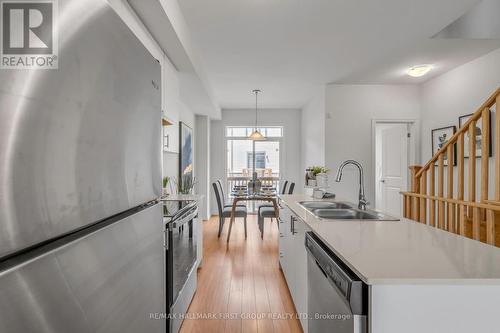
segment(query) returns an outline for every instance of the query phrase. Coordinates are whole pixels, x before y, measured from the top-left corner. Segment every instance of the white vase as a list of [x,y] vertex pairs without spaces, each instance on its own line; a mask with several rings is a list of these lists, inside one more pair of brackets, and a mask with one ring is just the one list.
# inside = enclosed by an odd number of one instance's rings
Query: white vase
[[328,186],[328,175],[325,173],[320,173],[316,175],[316,178],[317,186],[323,188],[327,188]]

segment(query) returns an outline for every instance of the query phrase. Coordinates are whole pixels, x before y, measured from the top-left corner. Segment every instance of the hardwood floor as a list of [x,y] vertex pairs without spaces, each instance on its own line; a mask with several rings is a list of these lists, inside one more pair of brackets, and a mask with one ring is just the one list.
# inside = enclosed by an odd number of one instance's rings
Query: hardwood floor
[[302,332],[290,294],[278,263],[279,258],[278,241],[278,229],[275,221],[270,225],[270,219],[266,219],[264,239],[260,238],[256,217],[252,214],[248,219],[248,237],[245,241],[242,219],[237,219],[233,227],[229,244],[226,243],[228,220],[225,224],[221,237],[217,239],[218,225],[218,217],[213,217],[208,221],[204,222],[204,258],[203,266],[198,272],[198,288],[189,309],[188,318],[184,320],[181,332],[186,333],[196,332],[205,333],[239,332],[243,333],[256,332],[268,333],[291,332]]

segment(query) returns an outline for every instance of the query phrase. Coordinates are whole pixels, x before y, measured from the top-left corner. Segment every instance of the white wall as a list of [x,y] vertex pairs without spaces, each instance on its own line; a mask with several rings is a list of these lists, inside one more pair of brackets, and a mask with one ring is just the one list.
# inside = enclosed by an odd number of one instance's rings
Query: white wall
[[[283,147],[281,148],[283,156],[283,166],[281,167],[283,178],[296,183],[295,191],[300,192],[302,188],[301,145],[301,111],[297,109],[264,109],[259,111],[259,126],[283,126],[284,130]],[[245,109],[243,110],[223,110],[221,120],[212,120],[210,133],[211,159],[210,167],[211,171],[210,184],[219,179],[224,179],[226,167],[226,152],[224,130],[226,126],[247,126],[252,127],[255,120],[255,115],[254,110]],[[217,214],[217,209],[214,196],[211,197],[211,210],[212,214]]]
[[200,216],[203,221],[210,217],[210,212],[209,205],[211,193],[210,176],[210,120],[208,116],[197,115],[195,118],[195,131],[196,129],[194,164],[196,166],[194,174],[197,180],[196,189],[197,193],[204,196],[204,198],[200,205]]
[[[326,103],[325,158],[326,166],[331,169],[331,178],[334,178],[337,168],[344,160],[351,159],[357,160],[363,165],[365,172],[365,187],[367,199],[372,203],[371,207],[374,207],[375,193],[375,163],[372,151],[372,119],[403,119],[418,120],[420,117],[419,86],[401,85],[333,85],[326,86]],[[353,167],[346,167],[341,183],[331,182],[331,191],[337,194],[338,198],[357,203],[358,197],[358,171]]]
[[[194,144],[197,140],[197,132],[195,124],[195,117],[194,113],[181,102],[177,103],[182,106],[177,109],[179,113],[175,115],[167,109],[165,112],[174,123],[170,126],[175,126],[177,130],[175,135],[179,135],[179,122],[183,122],[193,129]],[[178,178],[179,172],[179,153],[177,152],[174,153],[170,152],[163,152],[163,175],[168,176],[172,178]],[[194,153],[195,155],[197,149],[196,144],[193,145]],[[193,166],[194,172],[196,172],[197,166],[195,163]]]
[[301,157],[302,165],[301,170],[304,171],[309,166],[317,165],[321,166],[325,165],[325,85],[317,88],[315,94],[302,110],[301,119],[302,145],[301,144],[302,159]]
[[[444,74],[425,83],[421,87],[422,126],[421,130],[422,144],[421,149],[422,165],[430,159],[432,154],[431,143],[431,129],[454,125],[458,127],[459,116],[473,113],[485,102],[488,97],[500,87],[500,49],[468,63],[458,67]],[[490,159],[490,195],[493,191],[493,159]],[[493,125],[496,112],[492,112]],[[478,187],[476,192],[478,195],[480,182],[476,182]],[[495,129],[492,125],[492,138],[495,133]],[[480,173],[480,166],[475,169]],[[468,163],[466,159],[466,173]],[[481,163],[479,158],[476,163]]]

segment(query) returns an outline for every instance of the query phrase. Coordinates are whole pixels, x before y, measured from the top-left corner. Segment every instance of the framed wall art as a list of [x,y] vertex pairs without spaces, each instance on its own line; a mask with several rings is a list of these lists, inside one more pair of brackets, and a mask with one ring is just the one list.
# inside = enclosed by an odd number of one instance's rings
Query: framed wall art
[[[432,130],[432,155],[434,156],[446,143],[456,132],[456,126],[450,126],[446,127],[438,128]],[[444,165],[448,165],[448,159],[447,152],[445,152],[444,157]],[[453,165],[456,165],[456,145],[454,145],[454,154]]]
[[[476,158],[480,158],[482,155],[482,131],[483,131],[481,118],[476,124],[476,128],[475,132],[476,136]],[[469,159],[469,144],[470,140],[469,133],[468,131],[464,136],[464,157]],[[470,114],[459,117],[459,129],[471,118],[472,114]],[[490,123],[490,129],[489,134],[490,132],[489,145],[489,157],[492,157],[492,151],[491,128],[491,121]],[[491,110],[490,112],[490,120],[491,118]]]

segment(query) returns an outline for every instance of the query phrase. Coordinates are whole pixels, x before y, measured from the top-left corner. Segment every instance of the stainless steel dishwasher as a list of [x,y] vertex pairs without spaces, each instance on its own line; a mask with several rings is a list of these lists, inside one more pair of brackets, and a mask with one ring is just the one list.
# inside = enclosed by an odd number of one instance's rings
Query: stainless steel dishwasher
[[342,333],[346,332],[367,333],[367,307],[368,287],[328,249],[314,233],[306,232],[305,246],[308,252],[308,313],[309,317],[308,330],[314,333]]

